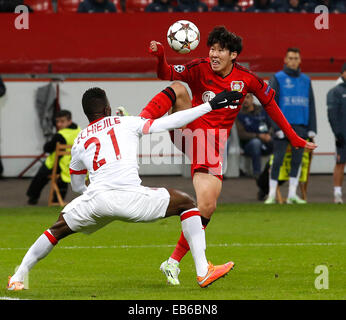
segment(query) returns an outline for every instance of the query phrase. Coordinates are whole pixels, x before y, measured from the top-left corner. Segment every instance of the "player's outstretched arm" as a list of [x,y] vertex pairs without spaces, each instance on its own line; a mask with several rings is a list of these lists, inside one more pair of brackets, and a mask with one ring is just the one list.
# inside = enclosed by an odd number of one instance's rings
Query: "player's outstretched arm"
[[226,91],[226,90],[216,95],[211,101],[210,101],[196,107],[173,113],[171,115],[154,120],[148,120],[147,125],[144,125],[143,133],[151,133],[160,132],[173,129],[180,128],[193,121],[199,117],[211,111],[223,108],[227,106],[237,104],[237,100],[241,99],[243,95],[237,91]]
[[156,57],[157,57],[158,61],[157,70],[157,75],[160,79],[165,80],[172,80],[172,71],[171,66],[167,63],[164,51],[164,49],[163,45],[159,42],[153,40],[153,41],[150,42],[149,47],[149,53]]

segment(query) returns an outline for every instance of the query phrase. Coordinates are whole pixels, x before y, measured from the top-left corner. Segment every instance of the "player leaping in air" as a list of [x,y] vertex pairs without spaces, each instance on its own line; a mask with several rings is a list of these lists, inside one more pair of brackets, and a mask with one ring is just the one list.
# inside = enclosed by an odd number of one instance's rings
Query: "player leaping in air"
[[[259,100],[267,113],[278,125],[285,134],[293,147],[314,150],[317,146],[300,138],[291,127],[274,100],[275,91],[252,72],[238,64],[236,60],[242,49],[242,38],[230,32],[224,26],[217,26],[209,34],[207,44],[209,51],[209,57],[194,60],[184,65],[169,65],[166,60],[163,45],[155,41],[150,42],[149,51],[158,59],[157,74],[160,79],[167,80],[179,80],[187,83],[192,93],[192,102],[186,89],[181,84],[176,91],[168,90],[165,94],[157,95],[142,111],[140,116],[147,118],[158,118],[162,116],[168,111],[172,112],[186,108],[195,107],[207,101],[224,90],[235,90],[244,94],[237,105],[231,105],[221,109],[210,112],[188,124],[184,131],[191,133],[199,131],[199,141],[181,146],[191,161],[191,173],[196,194],[198,208],[201,214],[204,229],[207,225],[216,207],[222,186],[222,158],[224,147],[235,119],[239,111],[244,98],[248,92],[253,93]],[[160,268],[166,276],[169,283],[175,285],[179,284],[179,263],[190,248],[182,232],[175,249],[167,261],[163,262]],[[201,145],[205,148],[203,152],[197,150]],[[200,135],[201,129],[205,134]],[[221,136],[225,131],[226,135]]]
[[[56,244],[63,238],[76,232],[92,233],[115,220],[124,220],[130,222],[147,222],[174,215],[180,215],[182,231],[190,247],[195,264],[199,287],[206,287],[218,279],[226,275],[233,267],[234,263],[230,261],[222,265],[214,266],[208,262],[205,255],[206,243],[199,210],[190,196],[175,189],[142,187],[138,172],[137,153],[140,135],[170,130],[183,126],[214,109],[218,109],[230,104],[242,96],[239,92],[224,91],[209,102],[202,104],[196,108],[178,112],[170,116],[155,120],[149,120],[138,117],[121,117],[111,116],[111,110],[105,91],[99,88],[91,88],[84,93],[82,100],[83,110],[89,121],[89,126],[82,130],[76,139],[71,151],[72,158],[70,163],[71,185],[74,191],[83,194],[64,207],[57,221],[38,238],[25,255],[17,271],[8,281],[7,289],[17,291],[24,289],[24,276],[34,267],[37,262],[47,256]],[[175,90],[179,84],[173,84],[165,90]],[[86,187],[85,180],[88,171],[90,184]]]

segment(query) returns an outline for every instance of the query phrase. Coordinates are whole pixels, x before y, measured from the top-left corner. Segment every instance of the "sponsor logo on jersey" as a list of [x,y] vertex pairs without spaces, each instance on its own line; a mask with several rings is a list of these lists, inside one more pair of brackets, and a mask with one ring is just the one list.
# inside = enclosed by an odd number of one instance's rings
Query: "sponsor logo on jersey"
[[230,85],[232,91],[235,91],[242,92],[242,91],[244,87],[244,82],[242,81],[232,81]]
[[185,70],[185,66],[181,65],[174,65],[174,69],[176,72],[181,73]]
[[213,92],[211,91],[207,91],[202,94],[202,99],[204,103],[208,102],[209,101],[215,97],[217,95]]

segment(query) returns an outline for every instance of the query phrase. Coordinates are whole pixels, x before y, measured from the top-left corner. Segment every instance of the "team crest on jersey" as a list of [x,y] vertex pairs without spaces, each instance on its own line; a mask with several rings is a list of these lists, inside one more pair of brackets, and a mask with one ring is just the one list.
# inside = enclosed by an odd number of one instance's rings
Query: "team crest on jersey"
[[216,96],[214,92],[210,91],[207,91],[202,94],[202,99],[204,103],[205,103],[209,101],[215,97]]
[[242,92],[242,91],[244,87],[244,82],[242,81],[232,81],[230,86],[232,91],[235,91]]
[[185,70],[185,66],[181,65],[174,65],[174,69],[176,72],[181,73]]

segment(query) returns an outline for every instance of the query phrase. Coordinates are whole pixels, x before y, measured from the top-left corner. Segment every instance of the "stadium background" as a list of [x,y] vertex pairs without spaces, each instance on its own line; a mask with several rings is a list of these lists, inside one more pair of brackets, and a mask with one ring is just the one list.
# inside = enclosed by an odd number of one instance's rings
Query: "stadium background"
[[[154,94],[166,86],[168,82],[160,81],[156,78],[156,61],[148,52],[148,43],[152,38],[165,44],[168,63],[180,64],[195,58],[207,56],[206,37],[213,26],[223,24],[229,29],[243,37],[244,48],[238,60],[266,80],[283,66],[283,57],[288,46],[295,46],[301,49],[303,62],[301,70],[312,77],[317,109],[318,131],[316,141],[319,146],[315,153],[311,169],[311,173],[331,173],[334,165],[334,147],[332,131],[327,120],[326,103],[326,92],[334,86],[342,64],[345,60],[344,14],[329,14],[329,29],[316,29],[315,22],[319,14],[251,13],[147,13],[136,11],[111,14],[77,14],[72,12],[70,7],[64,12],[58,5],[56,13],[49,8],[29,14],[29,29],[16,30],[14,23],[17,14],[2,14],[0,24],[3,46],[0,59],[0,67],[8,92],[0,103],[1,155],[3,160],[5,177],[15,177],[41,152],[44,140],[35,108],[35,89],[58,77],[60,107],[72,111],[73,118],[80,126],[85,126],[87,122],[81,108],[80,98],[84,91],[91,86],[101,86],[107,90],[113,110],[120,105],[125,106],[132,115],[137,115]],[[196,23],[201,33],[201,42],[196,50],[186,55],[177,54],[169,48],[166,39],[166,33],[170,24],[179,19],[187,19]],[[141,174],[187,174],[183,165],[165,166],[141,165]],[[165,138],[165,150],[173,149],[167,134]],[[231,170],[225,176],[234,177],[239,175],[239,170]],[[36,173],[36,165],[24,175],[30,177]],[[175,148],[170,152],[160,152],[166,154],[180,154]],[[159,154],[148,151],[155,158]],[[30,139],[22,139],[30,133]],[[39,0],[35,2],[50,2]]]
[[[0,72],[7,88],[7,95],[0,100],[1,154],[5,169],[5,177],[15,177],[41,152],[44,141],[35,108],[35,90],[53,79],[59,79],[60,99],[61,107],[72,111],[74,120],[82,126],[87,123],[81,109],[80,99],[84,90],[92,86],[101,86],[106,89],[113,107],[125,105],[132,115],[137,113],[155,93],[165,87],[167,83],[156,79],[154,58],[149,55],[147,47],[150,40],[155,39],[165,44],[168,62],[179,64],[195,58],[207,56],[206,37],[211,28],[221,24],[243,37],[244,49],[238,60],[266,79],[283,67],[283,57],[288,46],[301,47],[303,60],[302,71],[312,76],[317,105],[318,133],[316,141],[319,146],[313,159],[308,195],[309,205],[282,205],[268,206],[257,203],[255,182],[251,179],[237,178],[225,179],[216,214],[207,229],[208,257],[219,264],[229,257],[235,261],[237,266],[230,277],[205,291],[197,289],[192,259],[190,255],[182,262],[181,287],[168,288],[158,269],[162,259],[169,255],[180,232],[179,222],[175,217],[150,224],[126,224],[122,222],[111,224],[91,237],[78,234],[65,240],[30,272],[30,290],[12,294],[5,289],[7,277],[36,238],[56,220],[60,208],[47,208],[47,187],[36,207],[27,207],[25,194],[30,179],[0,179],[0,196],[0,299],[86,300],[109,299],[115,300],[148,299],[194,299],[200,301],[208,299],[284,299],[345,299],[345,239],[344,232],[346,224],[344,205],[332,205],[332,168],[334,164],[334,140],[327,121],[325,100],[327,91],[334,86],[346,57],[344,15],[329,14],[329,29],[316,30],[314,22],[318,14],[214,13],[144,13],[139,11],[113,14],[93,14],[81,15],[60,10],[54,13],[51,6],[40,5],[44,12],[37,11],[29,15],[29,30],[17,30],[14,26],[16,14],[1,14],[0,25],[2,44],[0,56]],[[194,21],[201,31],[201,42],[196,51],[184,56],[175,53],[167,47],[165,36],[169,25],[180,18]],[[150,166],[140,166],[144,185],[174,187],[194,194],[191,179],[182,177],[187,172],[183,166]],[[328,266],[330,273],[330,289],[317,290],[315,266]],[[33,167],[24,175],[29,178],[35,174],[37,167]],[[234,316],[234,304],[226,312]],[[67,201],[77,196],[69,191]],[[48,4],[49,0],[29,0]],[[242,307],[242,316],[248,311]]]

